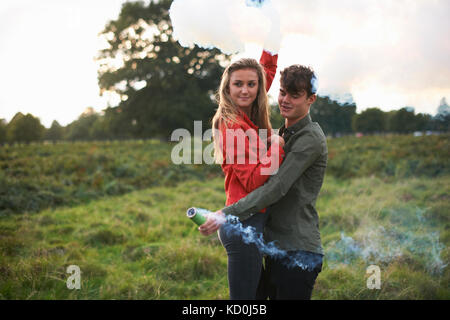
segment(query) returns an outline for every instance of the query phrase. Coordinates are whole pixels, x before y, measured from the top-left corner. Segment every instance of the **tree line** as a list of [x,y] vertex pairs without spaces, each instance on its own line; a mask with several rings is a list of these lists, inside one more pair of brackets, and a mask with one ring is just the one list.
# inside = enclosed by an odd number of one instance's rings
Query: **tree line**
[[[55,120],[47,130],[34,115],[17,113],[8,124],[4,119],[0,119],[0,143],[28,142],[35,141],[126,139],[159,138],[167,140],[172,131],[178,128],[186,128],[192,132],[194,120],[200,120],[208,124],[216,109],[215,94],[225,67],[231,58],[214,48],[182,47],[172,36],[173,31],[169,15],[169,10],[172,0],[161,0],[157,2],[125,2],[117,19],[108,22],[101,34],[109,46],[99,52],[96,58],[99,63],[98,82],[101,94],[114,94],[120,97],[120,103],[114,107],[108,107],[100,113],[95,112],[93,108],[89,108],[74,121],[66,126],[62,126]],[[444,98],[436,116],[425,114],[416,114],[409,108],[386,112],[376,108],[368,109],[358,114],[354,103],[342,105],[328,97],[319,97],[310,110],[312,119],[320,123],[326,135],[337,136],[360,132],[366,134],[386,132],[405,133],[417,131],[449,131],[449,108]],[[272,106],[272,122],[274,127],[278,127],[283,123],[276,106]]]
[[[356,104],[346,104],[342,105],[328,97],[319,96],[311,108],[310,113],[313,120],[319,123],[326,135],[335,137],[357,133],[366,134],[376,134],[385,133],[406,134],[416,132],[450,132],[450,115],[449,108],[444,99],[439,108],[442,112],[438,112],[436,116],[421,113],[415,114],[414,110],[408,107],[393,111],[385,112],[377,108],[370,108],[356,114]],[[120,131],[112,130],[114,123],[110,114],[95,112],[93,108],[88,108],[76,120],[66,126],[61,126],[55,119],[50,128],[46,128],[41,124],[40,119],[29,113],[25,115],[19,112],[7,123],[4,119],[0,119],[0,144],[9,143],[26,143],[42,141],[85,141],[142,138],[156,138],[168,140],[170,135],[165,135],[149,132],[148,135],[136,134],[132,131]],[[277,106],[273,105],[271,117],[273,127],[279,128],[284,122],[278,110]],[[169,131],[173,131],[179,127],[168,126]],[[158,118],[154,118],[153,122],[158,122]],[[210,126],[210,118],[206,120]]]

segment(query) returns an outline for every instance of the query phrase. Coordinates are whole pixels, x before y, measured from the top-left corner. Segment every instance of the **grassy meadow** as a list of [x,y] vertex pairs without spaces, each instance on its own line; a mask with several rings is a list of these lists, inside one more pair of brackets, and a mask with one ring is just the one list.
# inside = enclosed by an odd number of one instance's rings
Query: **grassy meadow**
[[[171,163],[170,154],[173,144],[150,140],[140,141],[72,143],[0,147],[0,299],[228,299],[226,254],[216,235],[202,237],[185,215],[186,209],[193,206],[216,210],[224,206],[225,197],[221,169],[216,165],[175,165]],[[449,269],[450,221],[450,140],[448,135],[418,137],[400,136],[366,137],[361,138],[347,137],[328,140],[329,164],[325,181],[317,203],[323,246],[326,253],[324,267],[316,282],[313,299],[450,299],[450,273]],[[368,289],[366,269],[371,264],[379,265],[381,273],[381,289]],[[66,282],[69,276],[66,270],[69,265],[78,265],[81,271],[81,289],[67,289]]]

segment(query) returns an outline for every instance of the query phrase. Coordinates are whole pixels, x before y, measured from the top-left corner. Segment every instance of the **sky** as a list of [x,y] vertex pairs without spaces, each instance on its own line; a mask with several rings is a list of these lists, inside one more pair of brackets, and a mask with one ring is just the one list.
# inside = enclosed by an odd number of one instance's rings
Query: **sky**
[[[435,114],[442,97],[450,98],[450,0],[318,0],[314,1],[288,0],[272,0],[271,6],[234,11],[236,5],[240,6],[248,0],[182,0],[190,6],[183,12],[183,20],[173,25],[182,27],[186,31],[195,31],[196,26],[205,32],[197,31],[186,37],[185,41],[201,42],[209,31],[214,39],[212,44],[220,47],[225,35],[233,36],[241,51],[233,59],[243,56],[258,58],[263,45],[279,52],[279,69],[294,63],[310,65],[319,77],[319,95],[331,95],[342,102],[351,94],[359,112],[370,107],[378,107],[385,111],[412,105],[416,112]],[[63,126],[75,120],[89,106],[99,111],[118,102],[114,97],[100,97],[97,76],[98,65],[93,59],[105,44],[97,37],[108,21],[117,18],[124,0],[1,0],[0,6],[0,117],[9,121],[18,111],[38,116],[47,129],[55,119]],[[278,94],[278,75],[269,93],[274,98]],[[244,25],[256,18],[258,23]],[[261,36],[272,41],[263,43]],[[207,10],[198,10],[201,5]]]
[[19,111],[25,114],[30,113],[39,118],[44,126],[50,127],[54,119],[62,125],[66,125],[75,120],[89,105],[99,112],[107,107],[107,98],[100,97],[97,79],[97,65],[93,58],[104,45],[98,36],[108,21],[118,17],[123,0],[42,0],[38,1],[26,0],[1,0],[0,6],[0,117],[9,121]]

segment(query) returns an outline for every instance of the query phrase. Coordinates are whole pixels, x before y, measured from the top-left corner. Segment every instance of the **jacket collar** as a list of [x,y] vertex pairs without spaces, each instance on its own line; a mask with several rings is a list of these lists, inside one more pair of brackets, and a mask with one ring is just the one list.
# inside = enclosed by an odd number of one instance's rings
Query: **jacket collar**
[[312,120],[310,114],[308,113],[305,117],[300,120],[293,125],[289,127],[286,128],[284,124],[279,130],[279,134],[281,135],[286,134],[293,135],[297,132],[305,127],[310,123],[312,122]]
[[257,125],[253,123],[247,115],[243,112],[239,110],[239,114],[244,122],[252,128],[256,130],[260,129],[259,128]]

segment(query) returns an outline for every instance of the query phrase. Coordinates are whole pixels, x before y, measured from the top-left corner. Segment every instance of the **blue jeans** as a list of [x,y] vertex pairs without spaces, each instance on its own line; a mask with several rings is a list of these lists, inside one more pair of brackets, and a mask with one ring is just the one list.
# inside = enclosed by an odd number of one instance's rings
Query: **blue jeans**
[[[241,235],[233,230],[230,226],[230,221],[221,226],[219,230],[219,239],[227,252],[228,258],[228,281],[231,300],[255,300],[262,269],[262,263],[263,255],[254,243],[245,243]],[[267,217],[267,213],[257,213],[242,222],[243,229],[249,226],[254,227],[256,233],[262,234]]]

